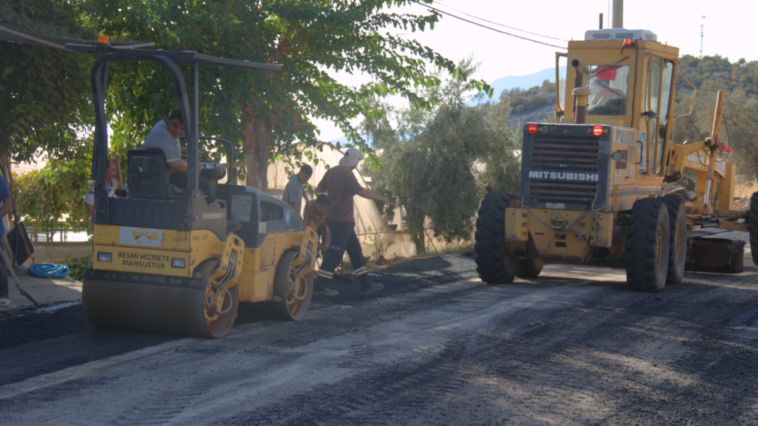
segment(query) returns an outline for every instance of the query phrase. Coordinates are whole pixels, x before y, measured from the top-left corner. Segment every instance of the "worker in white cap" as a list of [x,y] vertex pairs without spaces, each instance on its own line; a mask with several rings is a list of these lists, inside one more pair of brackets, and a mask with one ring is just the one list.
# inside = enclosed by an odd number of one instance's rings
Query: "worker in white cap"
[[361,187],[353,173],[359,162],[363,158],[357,148],[349,148],[337,166],[330,168],[319,183],[317,187],[318,193],[328,193],[328,201],[326,215],[326,223],[331,233],[331,237],[314,285],[314,294],[336,296],[338,292],[327,287],[334,274],[335,269],[342,259],[345,251],[347,251],[356,276],[361,285],[361,295],[367,295],[379,291],[383,288],[383,284],[373,284],[368,274],[361,247],[355,232],[354,208],[353,199],[355,195],[388,204],[390,200]]

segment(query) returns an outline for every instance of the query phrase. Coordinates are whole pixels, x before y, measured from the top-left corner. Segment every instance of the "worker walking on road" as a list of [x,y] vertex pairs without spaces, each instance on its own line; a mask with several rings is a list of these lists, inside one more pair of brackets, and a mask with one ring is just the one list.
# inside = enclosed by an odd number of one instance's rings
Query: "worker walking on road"
[[337,166],[329,169],[317,186],[318,193],[328,193],[328,204],[326,214],[326,224],[330,231],[330,240],[314,285],[314,294],[336,296],[338,292],[327,287],[346,250],[355,273],[361,285],[361,295],[367,295],[382,290],[383,284],[372,284],[362,253],[362,249],[355,233],[354,208],[353,199],[354,195],[388,204],[390,200],[361,187],[353,173],[362,158],[359,150],[355,148],[349,148]]

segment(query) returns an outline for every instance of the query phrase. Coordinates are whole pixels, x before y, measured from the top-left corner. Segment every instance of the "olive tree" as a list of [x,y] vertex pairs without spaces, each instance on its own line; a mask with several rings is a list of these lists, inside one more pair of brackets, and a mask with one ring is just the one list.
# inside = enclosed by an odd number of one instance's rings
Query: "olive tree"
[[[474,227],[473,218],[482,195],[477,179],[477,161],[489,156],[488,148],[495,143],[496,132],[488,128],[480,109],[465,106],[466,96],[474,87],[459,75],[453,75],[444,85],[427,89],[419,94],[436,103],[430,110],[410,107],[396,111],[386,108],[388,115],[367,118],[361,126],[381,152],[379,156],[381,163],[372,170],[364,170],[372,176],[372,189],[385,195],[405,209],[407,230],[419,254],[426,251],[426,226],[430,228],[434,236],[450,241],[470,238]],[[475,67],[470,60],[461,63],[460,68],[471,74]]]

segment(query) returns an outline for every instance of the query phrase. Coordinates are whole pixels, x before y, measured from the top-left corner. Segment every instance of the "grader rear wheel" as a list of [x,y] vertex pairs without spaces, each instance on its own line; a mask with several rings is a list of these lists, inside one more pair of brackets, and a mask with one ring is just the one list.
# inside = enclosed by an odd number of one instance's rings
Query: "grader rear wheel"
[[292,265],[299,253],[294,250],[287,250],[282,256],[277,267],[274,283],[274,294],[276,301],[268,302],[270,315],[276,318],[286,320],[298,320],[304,317],[309,307],[312,295],[313,274],[312,272],[306,275],[298,275],[298,269]]
[[488,284],[511,283],[514,279],[518,269],[519,261],[518,257],[513,254],[510,248],[511,244],[505,241],[505,228],[504,217],[506,208],[515,206],[515,197],[508,193],[500,191],[487,194],[482,202],[476,223],[475,242],[475,260],[480,279]]
[[635,290],[653,292],[662,290],[666,283],[669,261],[670,228],[668,211],[666,206],[660,199],[652,198],[645,198],[636,201],[633,206],[630,217],[630,223],[627,230],[626,253],[626,262],[627,282],[628,286]]

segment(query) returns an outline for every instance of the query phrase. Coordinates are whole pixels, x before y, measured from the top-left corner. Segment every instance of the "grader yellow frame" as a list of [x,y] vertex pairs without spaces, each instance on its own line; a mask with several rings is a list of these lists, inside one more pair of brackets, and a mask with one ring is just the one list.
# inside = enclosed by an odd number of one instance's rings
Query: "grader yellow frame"
[[[536,277],[542,269],[544,262],[606,264],[626,267],[628,284],[637,290],[658,291],[667,283],[680,282],[686,265],[735,272],[742,272],[743,241],[693,238],[692,230],[709,227],[748,230],[748,213],[732,210],[736,167],[720,155],[725,148],[719,136],[725,93],[719,92],[710,138],[693,143],[676,144],[671,140],[676,120],[674,105],[679,49],[655,41],[655,35],[648,31],[616,29],[601,35],[589,30],[586,40],[569,42],[568,54],[556,53],[556,123],[527,123],[523,128],[520,194],[490,193],[483,200],[477,221],[475,256],[480,277],[487,283],[511,282],[515,276]],[[695,196],[671,184],[681,179],[685,169],[694,172],[698,179]]]

